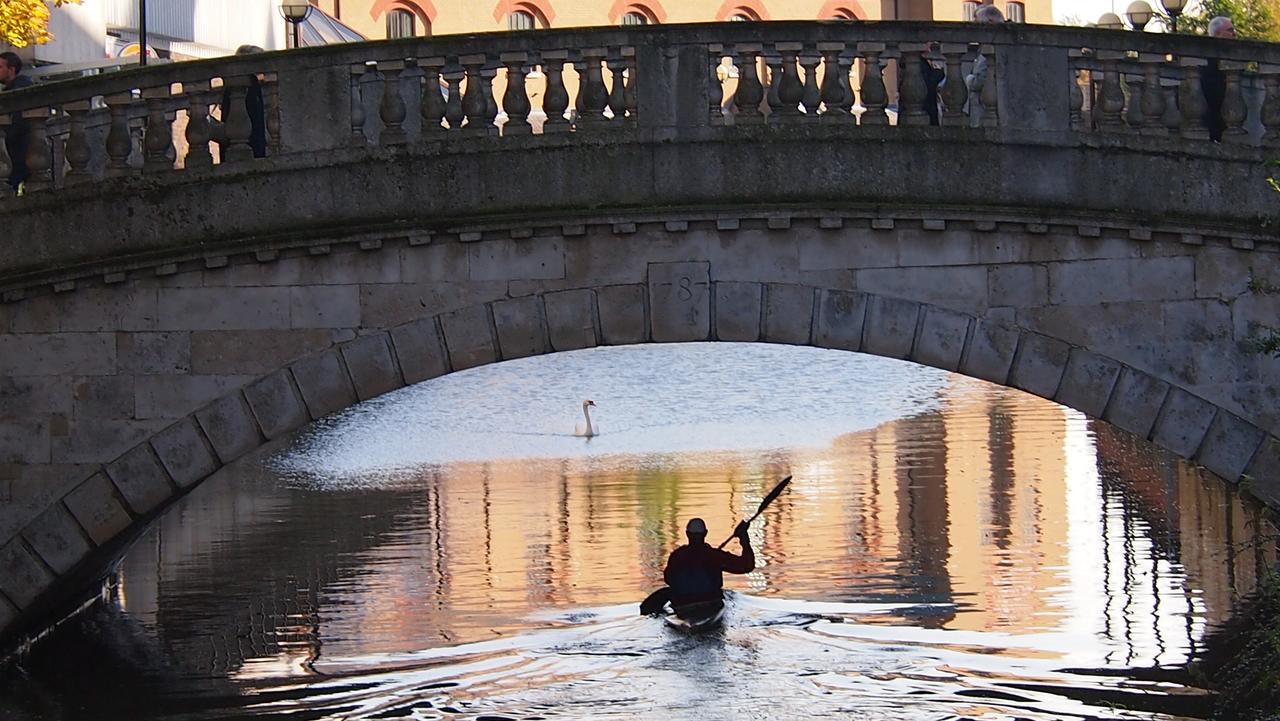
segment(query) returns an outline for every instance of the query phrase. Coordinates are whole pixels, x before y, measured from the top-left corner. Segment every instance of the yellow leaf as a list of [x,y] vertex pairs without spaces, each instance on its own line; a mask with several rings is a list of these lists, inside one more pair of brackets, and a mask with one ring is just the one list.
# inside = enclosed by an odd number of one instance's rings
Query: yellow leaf
[[8,44],[17,47],[24,47],[28,45],[48,43],[53,37],[47,29],[50,16],[50,2],[57,7],[69,4],[79,4],[80,0],[0,0],[0,44]]

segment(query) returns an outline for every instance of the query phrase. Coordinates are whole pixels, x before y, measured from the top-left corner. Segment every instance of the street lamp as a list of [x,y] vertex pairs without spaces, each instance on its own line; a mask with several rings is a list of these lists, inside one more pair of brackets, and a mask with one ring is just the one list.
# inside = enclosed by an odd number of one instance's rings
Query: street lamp
[[292,25],[293,48],[300,48],[300,24],[306,20],[312,10],[312,5],[308,2],[290,2],[286,1],[281,4],[280,8],[282,14],[286,21]]
[[1100,29],[1119,30],[1124,28],[1123,22],[1117,13],[1108,12],[1100,16],[1097,25]]
[[1177,33],[1177,21],[1179,16],[1186,7],[1187,0],[1160,0],[1161,4],[1170,17],[1171,21],[1171,32]]
[[1136,31],[1142,31],[1153,16],[1153,11],[1150,5],[1144,0],[1135,0],[1126,8],[1126,16],[1128,17],[1131,27]]

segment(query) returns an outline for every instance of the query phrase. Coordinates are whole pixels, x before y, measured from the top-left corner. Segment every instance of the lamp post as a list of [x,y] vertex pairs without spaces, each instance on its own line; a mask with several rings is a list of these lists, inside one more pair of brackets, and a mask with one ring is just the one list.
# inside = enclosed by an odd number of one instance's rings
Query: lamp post
[[312,5],[308,2],[290,2],[286,1],[281,4],[280,8],[282,14],[286,21],[292,25],[292,47],[296,49],[300,47],[300,24],[306,20],[312,9]]
[[1100,29],[1118,30],[1122,30],[1124,26],[1123,22],[1117,13],[1108,12],[1100,16],[1097,25]]
[[1177,21],[1179,16],[1186,7],[1187,0],[1160,0],[1161,4],[1170,17],[1171,23],[1171,32],[1177,33]]
[[1148,23],[1154,14],[1150,5],[1144,0],[1135,0],[1126,8],[1126,14],[1131,26],[1134,31],[1142,31]]
[[148,45],[147,26],[146,19],[147,15],[146,0],[139,0],[139,16],[138,29],[139,39],[138,41],[140,50],[139,55],[139,64],[143,66],[147,65],[147,49]]

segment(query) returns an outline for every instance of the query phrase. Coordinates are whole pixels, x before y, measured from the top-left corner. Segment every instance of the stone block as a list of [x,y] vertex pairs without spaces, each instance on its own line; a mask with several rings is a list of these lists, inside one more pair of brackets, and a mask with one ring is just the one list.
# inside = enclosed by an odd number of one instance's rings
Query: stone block
[[1255,254],[1243,252],[1234,249],[1202,248],[1195,253],[1195,297],[1230,300],[1248,292],[1248,284],[1253,273],[1252,264]]
[[767,284],[766,289],[766,302],[764,318],[764,341],[797,345],[808,345],[812,337],[815,296],[814,290],[806,286],[783,284]]
[[0,593],[0,629],[7,629],[12,623],[16,621],[20,613],[19,609],[10,602]]
[[1143,438],[1148,438],[1170,388],[1169,384],[1150,375],[1126,366],[1122,369],[1111,398],[1103,414],[1103,419],[1124,430]]
[[1178,387],[1171,387],[1152,430],[1151,439],[1155,444],[1187,459],[1194,458],[1213,420],[1217,410],[1212,404]]
[[390,335],[393,347],[406,384],[413,384],[449,373],[448,357],[434,318],[427,318],[392,329]]
[[242,393],[236,392],[215,402],[195,413],[197,420],[224,466],[259,446],[263,439],[250,409]]
[[1045,305],[1048,301],[1048,272],[1043,266],[1024,264],[1017,265],[996,265],[988,267],[987,276],[989,305],[996,306],[1030,307]]
[[859,269],[856,274],[857,289],[866,293],[885,297],[908,298],[924,303],[936,305],[975,314],[981,313],[987,307],[988,275],[985,266],[953,266],[949,267],[919,267],[872,269]]
[[1268,435],[1244,471],[1247,478],[1246,488],[1253,495],[1274,508],[1280,508],[1280,439]]
[[867,297],[862,293],[840,290],[822,290],[819,295],[818,316],[814,324],[814,345],[820,347],[857,351],[861,349],[867,302]]
[[1024,333],[1019,341],[1019,345],[1009,376],[1009,384],[1045,398],[1053,398],[1056,394],[1065,370],[1071,347],[1062,341],[1033,333]]
[[97,473],[87,479],[64,497],[65,505],[93,542],[99,546],[106,544],[132,524],[132,519],[118,495],[114,486],[104,473]]
[[0,417],[19,417],[40,414],[49,414],[72,415],[72,384],[69,378],[41,376],[29,377],[9,377],[0,377]]
[[1123,367],[1117,362],[1081,348],[1072,348],[1067,362],[1067,366],[1054,400],[1063,405],[1095,418],[1102,417]]
[[957,371],[962,358],[969,327],[970,319],[968,315],[937,307],[926,307],[912,356],[913,361],[926,365],[951,371]]
[[1196,293],[1195,260],[1192,255],[1165,257],[1152,257],[1129,261],[1129,266],[1132,300],[1174,300],[1194,298]]
[[130,375],[119,375],[115,376],[78,377],[73,384],[74,416],[77,420],[91,419],[129,419],[135,417],[135,392],[134,377]]
[[37,554],[56,574],[61,575],[68,573],[89,553],[92,548],[83,531],[64,505],[60,502],[54,504],[23,530],[23,536]]
[[116,373],[116,333],[62,333],[58,334],[34,334],[0,335],[0,376],[112,375]]
[[458,370],[484,365],[498,360],[498,354],[492,330],[488,307],[483,304],[444,314],[440,318],[445,344],[452,367]]
[[1224,410],[1219,410],[1209,428],[1207,435],[1202,442],[1195,460],[1223,479],[1234,483],[1240,478],[1265,439],[1266,434],[1256,426]]
[[[388,248],[382,252],[339,252],[305,259],[303,266],[304,283],[333,285],[386,284],[400,283],[403,278],[399,248]],[[369,244],[381,247],[381,240],[361,241],[362,250],[369,250],[363,247]]]
[[318,286],[290,287],[289,291],[290,305],[290,328],[355,328],[361,326],[361,310],[360,289],[359,285],[322,285]]
[[656,342],[706,341],[710,338],[710,270],[708,262],[677,262],[673,263],[652,263],[648,265],[648,287],[651,304],[650,320],[652,327],[652,339]]
[[361,337],[344,345],[340,349],[347,366],[357,397],[361,400],[366,400],[402,387],[404,383],[390,347],[389,335],[383,332]]
[[54,582],[54,576],[31,552],[21,540],[15,539],[0,548],[0,592],[20,608],[25,609],[30,608],[44,591]]
[[916,327],[921,307],[919,303],[893,298],[871,296],[868,302],[862,346],[862,351],[871,354],[894,358],[905,359],[910,357],[914,342]]
[[469,279],[477,281],[531,279],[552,279],[565,277],[564,240],[558,237],[539,237],[526,240],[501,239],[476,242],[467,246],[469,263]]
[[1190,301],[1171,301],[1162,304],[1164,327],[1163,332],[1165,337],[1177,344],[1188,343],[1207,343],[1225,345],[1231,341],[1233,333],[1233,321],[1231,308],[1227,303],[1217,300],[1194,300]]
[[1048,263],[1050,303],[1060,305],[1087,305],[1155,300],[1190,299],[1195,295],[1194,260],[1188,256],[1127,259],[1080,260]]
[[215,472],[220,466],[217,458],[205,440],[203,433],[193,418],[186,418],[154,435],[150,442],[158,458],[171,478],[179,487],[186,488],[192,486]]
[[350,376],[338,352],[332,350],[319,353],[298,361],[290,366],[302,397],[312,418],[318,419],[347,408],[357,403],[357,396]]
[[244,391],[245,397],[265,437],[270,440],[282,436],[300,428],[311,420],[305,404],[294,383],[291,371],[286,368],[273,373],[246,387]]
[[290,327],[290,287],[227,287],[223,288],[160,288],[160,314],[159,330],[222,330],[281,329]]
[[507,360],[544,354],[549,350],[541,296],[532,295],[508,300],[497,301],[492,304],[494,325],[502,358]]
[[107,465],[106,471],[131,510],[136,515],[143,515],[158,507],[175,494],[167,472],[156,457],[149,445],[145,443],[136,447],[117,460]]
[[18,463],[22,464],[49,463],[52,459],[52,446],[50,434],[50,418],[33,418],[31,419],[10,419],[0,420],[0,463]]
[[595,299],[593,291],[584,289],[550,292],[544,296],[546,319],[552,348],[559,351],[587,348],[597,346],[595,311]]
[[716,337],[721,341],[744,342],[753,342],[761,339],[762,295],[762,285],[757,283],[721,281],[714,284],[715,300],[715,319]]
[[837,233],[817,233],[798,236],[799,244],[798,268],[804,271],[827,270],[839,270],[857,268],[896,267],[898,263],[898,245],[896,237],[891,234],[873,233],[861,228],[851,227]]
[[138,376],[135,381],[135,416],[139,419],[176,419],[187,415],[210,402],[231,392],[252,380],[252,376],[157,375],[159,376]]
[[153,288],[123,286],[115,288],[83,288],[73,293],[37,297],[27,301],[22,313],[15,315],[12,329],[19,332],[89,332],[154,329],[157,321],[157,290]]
[[114,459],[169,424],[174,419],[152,419],[140,421],[105,419],[94,419],[83,422],[72,423],[66,436],[51,438],[52,463],[71,464],[100,464]]
[[[446,312],[454,311],[508,297],[508,287],[510,283],[506,281],[472,282],[432,282],[417,284],[393,285],[367,285],[361,287],[362,323],[366,328],[389,328]],[[513,293],[510,295],[522,295],[527,293]]]
[[468,246],[458,243],[435,243],[429,245],[404,247],[401,251],[401,263],[402,281],[410,283],[444,281],[452,281],[468,277]]
[[1014,328],[980,319],[975,320],[969,342],[961,361],[960,372],[965,375],[1003,385],[1007,383],[1018,343],[1020,333]]
[[279,329],[275,330],[203,331],[190,334],[190,365],[193,373],[199,375],[258,375],[273,372],[298,359],[328,348],[340,341],[351,338],[353,334],[350,330],[318,329]]
[[646,317],[645,287],[641,285],[612,285],[599,288],[596,292],[602,344],[609,345],[621,345],[645,342],[648,324]]

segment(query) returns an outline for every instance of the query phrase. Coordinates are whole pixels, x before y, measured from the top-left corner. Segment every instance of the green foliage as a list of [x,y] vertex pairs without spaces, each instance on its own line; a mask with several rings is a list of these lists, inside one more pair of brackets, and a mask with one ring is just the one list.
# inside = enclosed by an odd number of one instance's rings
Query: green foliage
[[1208,23],[1213,18],[1219,16],[1231,17],[1239,39],[1280,40],[1280,0],[1202,0],[1178,19],[1178,33],[1207,34]]
[[1223,721],[1280,721],[1280,640],[1280,574],[1272,572],[1260,579],[1258,588],[1243,600],[1229,621],[1214,630],[1205,640],[1205,647],[1198,659],[1201,670],[1219,692],[1219,699],[1213,718]]

